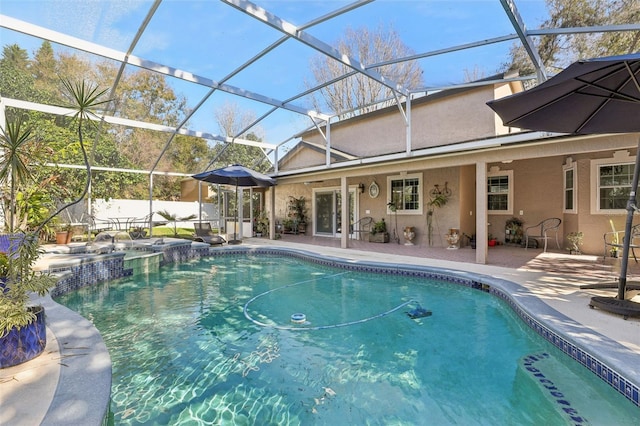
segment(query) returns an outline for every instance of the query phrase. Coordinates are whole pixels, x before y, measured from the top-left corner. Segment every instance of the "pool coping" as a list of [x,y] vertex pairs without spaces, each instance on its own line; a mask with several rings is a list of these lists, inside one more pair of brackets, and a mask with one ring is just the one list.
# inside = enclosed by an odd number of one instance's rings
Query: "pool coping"
[[[303,249],[278,246],[227,246],[211,248],[196,244],[188,253],[183,248],[180,256],[167,256],[170,262],[180,261],[212,256],[240,254],[272,254],[287,255],[330,266],[368,272],[384,272],[399,275],[439,278],[449,282],[488,292],[504,300],[526,324],[548,341],[603,380],[640,408],[638,385],[640,381],[640,372],[630,367],[639,363],[640,355],[617,342],[575,321],[545,303],[520,284],[490,275],[447,267],[439,267],[401,263],[359,260],[319,253]],[[41,302],[46,308],[48,329],[55,335],[64,364],[60,371],[57,386],[50,404],[45,413],[43,423],[54,425],[68,424],[81,419],[83,424],[102,424],[108,413],[110,403],[111,381],[111,360],[101,335],[91,322],[46,296]]]

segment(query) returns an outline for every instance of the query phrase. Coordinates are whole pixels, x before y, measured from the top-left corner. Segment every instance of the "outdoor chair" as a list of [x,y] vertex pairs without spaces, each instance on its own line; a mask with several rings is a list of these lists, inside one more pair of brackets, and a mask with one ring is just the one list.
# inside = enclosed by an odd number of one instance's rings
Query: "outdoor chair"
[[110,231],[116,229],[116,225],[113,220],[109,219],[102,219],[92,215],[89,218],[89,230],[91,234],[98,234],[104,231]]
[[544,248],[543,252],[547,252],[547,243],[550,238],[555,238],[557,248],[560,249],[560,246],[558,238],[558,233],[561,222],[561,219],[557,218],[547,218],[535,225],[525,228],[525,249],[529,247],[529,239],[536,240],[544,240]]
[[194,241],[204,242],[213,245],[221,245],[227,242],[225,238],[218,234],[213,233],[210,223],[206,222],[194,223],[195,232],[195,236]]
[[370,233],[373,222],[373,217],[363,217],[350,226],[350,236],[353,240],[354,236],[357,239],[363,239],[363,235]]
[[[610,231],[603,234],[604,242],[604,248],[603,263],[606,263],[607,254],[609,254],[613,257],[617,257],[618,252],[622,251],[623,247],[625,231]],[[631,231],[631,238],[629,247],[635,261],[637,264],[638,260],[635,251],[636,248],[640,248],[640,224],[632,226]]]

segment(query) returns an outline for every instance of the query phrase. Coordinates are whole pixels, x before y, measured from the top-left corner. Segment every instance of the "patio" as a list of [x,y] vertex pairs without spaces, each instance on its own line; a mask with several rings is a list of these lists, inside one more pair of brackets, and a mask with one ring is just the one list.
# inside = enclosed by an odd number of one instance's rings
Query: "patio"
[[[616,283],[620,272],[620,260],[608,257],[604,263],[602,256],[584,255],[571,255],[566,251],[559,251],[552,248],[545,253],[540,249],[526,249],[511,245],[497,245],[489,249],[488,262],[486,266],[491,266],[535,272],[544,272],[552,274],[566,274],[576,277],[576,285],[602,284],[604,282]],[[475,264],[475,250],[468,246],[455,250],[448,250],[442,247],[431,247],[419,245],[404,245],[402,237],[400,243],[391,242],[387,243],[375,243],[359,240],[349,240],[349,253],[355,250],[366,252],[372,252],[382,255],[395,255],[421,259],[442,260],[467,264]],[[304,244],[312,246],[340,248],[340,240],[336,238],[320,237],[303,235],[283,234],[280,241],[287,243]],[[632,259],[629,263],[628,280],[632,282],[640,281],[640,263],[635,263]],[[260,242],[264,240],[253,238],[245,241]],[[460,269],[466,269],[468,265],[460,265]]]

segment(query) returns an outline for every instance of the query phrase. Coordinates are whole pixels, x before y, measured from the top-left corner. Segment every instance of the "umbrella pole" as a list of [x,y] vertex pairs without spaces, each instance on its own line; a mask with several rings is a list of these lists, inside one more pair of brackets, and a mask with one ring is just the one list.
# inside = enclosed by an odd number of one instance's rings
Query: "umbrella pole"
[[234,231],[234,235],[233,240],[228,242],[228,244],[240,244],[241,242],[242,241],[237,239],[237,230],[239,218],[238,215],[238,184],[236,180],[235,195],[235,216]]
[[625,226],[625,230],[623,242],[623,251],[617,298],[624,301],[625,297],[627,276],[629,250],[631,235],[631,231],[633,224],[633,218],[636,208],[636,192],[638,185],[640,174],[640,140],[639,138],[631,189],[629,199],[627,203],[627,217]]

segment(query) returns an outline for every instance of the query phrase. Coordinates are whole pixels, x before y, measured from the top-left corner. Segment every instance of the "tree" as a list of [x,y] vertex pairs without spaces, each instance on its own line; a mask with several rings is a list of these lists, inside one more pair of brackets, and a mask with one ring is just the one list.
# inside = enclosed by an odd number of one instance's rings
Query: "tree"
[[[84,81],[94,87],[112,87],[119,68],[110,61],[90,61],[83,56],[54,51],[51,43],[44,41],[30,60],[28,53],[17,44],[4,47],[0,61],[0,96],[33,101],[51,105],[65,104],[64,95],[67,91],[58,75],[62,75],[70,81]],[[131,169],[151,169],[169,140],[171,134],[102,123],[97,127],[87,125],[89,121],[83,120],[84,144],[89,152],[91,166],[98,166]],[[143,70],[124,74],[119,84],[112,104],[107,113],[149,122],[175,126],[184,120],[187,109],[185,98],[175,92],[162,75]],[[69,118],[33,111],[24,111],[7,108],[7,115],[19,114],[27,118],[36,139],[48,147],[48,162],[63,164],[81,165],[84,161],[82,150]],[[213,157],[206,140],[176,135],[154,170],[192,172],[201,164],[206,165]],[[109,198],[148,198],[148,175],[117,172],[92,171],[92,197]],[[38,179],[52,178],[56,182],[47,189],[47,197],[59,201],[74,198],[84,185],[85,178],[81,169],[44,167]],[[154,180],[154,194],[166,199],[176,199],[180,194],[180,179],[175,177],[163,177]]]
[[[546,67],[558,71],[578,59],[631,53],[637,51],[640,43],[640,32],[630,32],[593,33],[550,35],[541,37],[537,43],[537,47],[541,58]],[[611,1],[597,0],[546,0],[550,17],[542,23],[541,28],[569,28],[591,26],[636,23],[640,21],[640,3],[636,0],[615,0]],[[535,72],[533,66],[522,45],[512,45],[510,53],[510,62],[503,67],[509,70],[518,70],[522,76]]]
[[4,46],[1,60],[0,61],[0,96],[14,98],[24,100],[32,100],[36,98],[36,92],[34,88],[34,79],[29,70],[29,60],[27,51],[21,48],[16,44]]
[[[258,142],[262,141],[261,128],[252,128],[250,132],[241,133],[251,125],[256,119],[253,111],[241,110],[236,103],[226,103],[214,111],[214,115],[220,134],[231,138],[236,137]],[[215,161],[212,168],[223,167],[230,164],[241,164],[255,169],[261,172],[267,171],[271,165],[267,162],[264,162],[265,155],[263,150],[259,147],[233,143],[219,143],[212,148],[212,157]]]
[[[320,111],[329,109],[346,117],[354,115],[353,110],[364,108],[363,113],[376,109],[371,104],[387,100],[393,96],[392,90],[371,79],[363,74],[358,73],[349,77],[342,79],[319,90],[319,96],[312,95],[313,107]],[[348,28],[340,39],[335,43],[336,48],[342,53],[357,59],[364,64],[374,64],[412,55],[414,52],[403,43],[398,33],[390,26],[389,30],[380,25],[377,29],[371,30],[365,27],[354,29]],[[406,61],[377,67],[375,70],[391,80],[405,87],[414,88],[423,87],[422,71],[416,61]],[[305,84],[311,88],[337,78],[353,70],[332,58],[322,55],[317,55],[312,58],[310,66],[313,76],[313,80]]]
[[57,88],[60,81],[57,71],[57,62],[50,42],[44,41],[41,46],[35,54],[31,65],[31,69],[35,84],[35,88],[41,93],[41,98],[38,100],[45,103],[54,103],[59,102],[60,98]]

